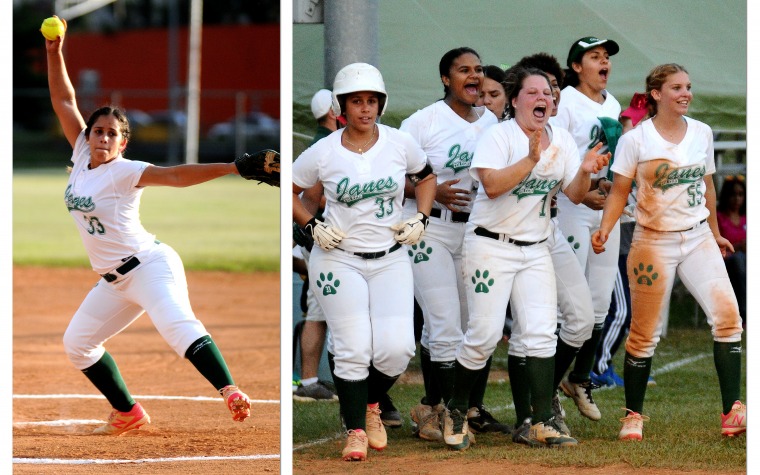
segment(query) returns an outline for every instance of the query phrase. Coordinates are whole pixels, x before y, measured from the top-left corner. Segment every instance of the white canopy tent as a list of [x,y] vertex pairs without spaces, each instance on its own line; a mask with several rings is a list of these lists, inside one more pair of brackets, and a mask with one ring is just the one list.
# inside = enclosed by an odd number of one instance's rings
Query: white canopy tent
[[[654,65],[670,62],[682,64],[689,71],[695,95],[690,114],[716,128],[745,129],[747,64],[747,6],[744,0],[640,0],[635,2],[618,0],[510,0],[506,1],[408,0],[380,0],[379,5],[379,68],[384,76],[389,96],[388,112],[383,122],[393,125],[416,110],[440,98],[443,91],[438,74],[438,59],[449,49],[460,46],[470,46],[479,52],[484,64],[511,65],[525,55],[543,51],[554,55],[564,65],[570,45],[583,35],[614,39],[620,46],[620,52],[614,57],[609,89],[625,107],[635,91],[643,91],[645,76]],[[295,131],[308,132],[313,128],[313,120],[309,113],[309,101],[315,91],[331,84],[324,84],[324,24],[295,24],[293,28],[293,91]]]

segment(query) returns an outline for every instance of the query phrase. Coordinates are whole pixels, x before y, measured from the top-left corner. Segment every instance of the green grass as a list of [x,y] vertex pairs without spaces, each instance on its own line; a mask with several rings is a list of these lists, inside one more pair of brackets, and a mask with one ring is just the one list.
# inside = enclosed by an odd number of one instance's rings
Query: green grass
[[[142,195],[141,216],[144,227],[161,241],[170,245],[180,254],[187,269],[194,270],[263,271],[280,271],[280,198],[279,189],[229,176],[188,188],[148,187]],[[54,170],[14,171],[13,183],[13,263],[21,265],[90,266],[76,227],[62,202],[67,179],[64,167]]]
[[[477,435],[476,444],[464,453],[455,453],[446,449],[442,444],[422,441],[411,436],[409,408],[417,404],[424,391],[421,384],[396,384],[391,391],[392,398],[405,419],[403,428],[388,430],[389,446],[383,453],[382,457],[410,456],[443,460],[455,457],[457,463],[474,463],[479,459],[508,460],[512,463],[540,464],[571,467],[599,467],[622,463],[638,468],[652,468],[672,470],[702,470],[716,473],[746,470],[746,436],[725,440],[720,434],[720,396],[712,356],[712,342],[709,330],[703,322],[698,328],[691,326],[671,327],[659,344],[653,363],[654,377],[658,385],[648,389],[643,412],[652,419],[646,424],[643,443],[623,443],[616,440],[624,405],[623,387],[595,391],[595,399],[603,415],[601,421],[593,422],[580,416],[572,401],[561,396],[567,415],[567,424],[580,443],[577,448],[562,450],[531,449],[511,442],[511,438],[497,434]],[[294,461],[313,459],[336,459],[339,455],[336,440],[340,427],[338,403],[303,403],[293,402],[293,433]],[[508,381],[499,381],[492,375],[485,401],[498,420],[512,424],[516,421]],[[494,367],[503,375],[506,367],[506,346],[500,344],[494,356]],[[666,365],[697,355],[704,355],[695,361],[673,369],[665,369]],[[415,356],[407,371],[418,372],[419,367]],[[615,361],[615,367],[622,369],[622,355],[619,351]]]

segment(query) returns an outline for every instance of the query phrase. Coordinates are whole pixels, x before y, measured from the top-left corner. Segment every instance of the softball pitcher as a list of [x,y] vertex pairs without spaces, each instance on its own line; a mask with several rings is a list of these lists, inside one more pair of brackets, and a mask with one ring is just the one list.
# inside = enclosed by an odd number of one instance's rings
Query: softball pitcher
[[668,304],[676,273],[701,306],[712,329],[714,359],[722,398],[721,433],[725,436],[734,436],[746,431],[746,406],[740,401],[742,328],[738,305],[722,257],[734,246],[720,234],[716,216],[716,194],[712,177],[715,171],[712,129],[704,124],[685,115],[693,97],[688,72],[678,64],[664,64],[654,68],[646,78],[646,91],[651,117],[622,137],[612,169],[616,176],[606,204],[600,228],[592,237],[593,252],[603,253],[615,223],[623,212],[634,179],[638,188],[636,211],[637,221],[628,258],[628,272],[632,304],[632,321],[626,344],[624,375],[626,411],[619,437],[623,440],[643,440],[643,422],[649,419],[642,411],[653,356],[663,328],[663,316],[668,310]]
[[519,353],[526,355],[533,421],[528,437],[530,446],[575,446],[578,442],[560,431],[553,420],[551,408],[557,314],[554,270],[546,241],[550,233],[550,200],[560,187],[572,199],[579,202],[590,186],[590,173],[597,171],[606,164],[607,156],[588,154],[581,164],[577,159],[577,149],[567,131],[547,127],[553,105],[553,97],[548,77],[541,70],[516,68],[509,73],[506,88],[511,119],[488,129],[479,142],[471,166],[471,175],[480,183],[465,234],[464,268],[469,318],[466,334],[457,350],[454,395],[447,405],[443,418],[444,440],[450,448],[464,450],[470,445],[466,415],[472,386],[502,336],[507,304],[511,298],[514,324],[510,346],[520,346]]
[[[449,51],[443,55],[439,63],[439,72],[444,88],[444,98],[418,111],[402,122],[400,130],[409,132],[425,152],[437,178],[436,198],[424,240],[408,249],[414,276],[415,297],[422,310],[424,322],[421,340],[421,358],[424,371],[425,395],[419,404],[411,409],[411,419],[416,424],[415,433],[424,440],[442,440],[439,421],[444,402],[451,398],[453,387],[455,353],[467,323],[467,305],[462,276],[462,256],[464,231],[471,209],[471,200],[476,184],[468,172],[478,139],[487,128],[497,123],[497,118],[486,108],[472,106],[478,101],[484,76],[479,55],[472,48],[460,47]],[[471,425],[478,432],[505,429],[483,408],[482,399],[474,406],[470,406]],[[404,217],[412,217],[417,211],[417,202],[409,197],[404,204]],[[490,361],[483,373],[486,384]]]
[[130,395],[114,361],[104,347],[105,343],[146,312],[161,335],[179,355],[189,359],[202,375],[219,391],[236,421],[244,421],[250,414],[250,400],[236,387],[220,352],[201,322],[195,316],[191,308],[182,261],[175,251],[144,229],[139,219],[140,198],[145,187],[153,185],[189,186],[237,172],[235,163],[160,167],[144,162],[125,159],[123,154],[130,137],[129,123],[121,109],[101,107],[85,122],[77,107],[75,92],[67,73],[62,52],[63,36],[54,41],[46,40],[48,75],[51,101],[66,138],[73,149],[71,169],[64,197],[65,204],[78,229],[93,268],[101,277],[74,315],[63,337],[64,346],[70,360],[97,388],[113,407],[108,423],[96,429],[94,434],[117,435],[150,423],[150,416]]
[[[563,194],[558,195],[559,223],[562,233],[574,249],[590,287],[595,319],[591,336],[581,347],[577,354],[574,366],[567,378],[560,383],[563,392],[573,399],[582,415],[592,420],[600,420],[601,414],[590,393],[593,388],[590,377],[596,349],[609,307],[617,270],[617,257],[619,241],[619,224],[612,229],[609,246],[612,252],[599,256],[590,251],[590,236],[599,226],[604,200],[610,186],[606,168],[593,176],[594,185],[592,190],[588,191],[581,204],[573,203]],[[620,103],[605,89],[612,70],[610,57],[619,51],[619,45],[612,40],[586,37],[576,41],[568,52],[565,85],[557,116],[550,121],[554,126],[564,128],[572,134],[581,157],[599,143],[603,143],[602,151],[612,150],[612,145],[617,139],[603,129],[605,118],[617,124],[621,110]]]
[[[387,436],[380,418],[379,398],[389,390],[406,367],[414,352],[412,268],[408,256],[401,250],[402,244],[417,245],[423,235],[435,194],[435,177],[423,151],[409,134],[377,123],[387,104],[387,95],[381,72],[367,63],[353,63],[338,71],[333,86],[334,107],[347,119],[347,125],[307,149],[293,164],[293,219],[311,234],[315,242],[309,262],[309,277],[325,315],[330,333],[330,350],[334,367],[334,380],[347,432],[347,441],[341,457],[348,461],[365,461],[368,446],[380,451],[387,446]],[[313,217],[298,199],[300,193],[318,182],[323,184],[326,203],[322,221]],[[416,184],[417,214],[402,222],[401,209],[406,176]]]

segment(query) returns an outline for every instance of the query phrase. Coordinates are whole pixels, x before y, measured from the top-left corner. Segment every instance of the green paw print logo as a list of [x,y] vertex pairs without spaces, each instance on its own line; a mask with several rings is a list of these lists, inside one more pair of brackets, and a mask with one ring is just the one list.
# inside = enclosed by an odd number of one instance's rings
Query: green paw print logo
[[319,281],[317,281],[317,287],[322,289],[322,293],[324,296],[337,294],[337,289],[340,285],[340,281],[336,279],[333,283],[333,276],[332,272],[329,272],[326,277],[324,273],[320,273]]
[[644,263],[639,263],[638,267],[634,267],[633,271],[635,276],[637,276],[636,281],[639,284],[643,284],[648,286],[652,286],[654,282],[658,277],[658,273],[653,271],[653,265],[649,265],[645,267]]
[[580,247],[580,243],[575,241],[575,237],[573,236],[569,236],[567,239],[571,247],[574,252]]
[[472,278],[472,282],[476,285],[475,290],[476,293],[488,293],[490,288],[494,283],[494,279],[492,278],[489,279],[489,272],[490,271],[486,270],[481,274],[480,270],[476,270],[475,274]]
[[421,241],[418,246],[417,244],[412,245],[412,249],[408,251],[409,256],[414,258],[412,263],[416,264],[430,260],[429,256],[433,251],[431,247],[425,247],[427,246],[425,242]]

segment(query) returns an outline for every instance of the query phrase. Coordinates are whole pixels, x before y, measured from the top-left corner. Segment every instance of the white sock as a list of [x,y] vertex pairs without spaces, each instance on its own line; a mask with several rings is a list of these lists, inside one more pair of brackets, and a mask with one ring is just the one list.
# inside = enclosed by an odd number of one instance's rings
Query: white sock
[[318,377],[311,377],[313,378],[302,379],[301,382],[302,386],[308,386],[317,383],[318,379]]

